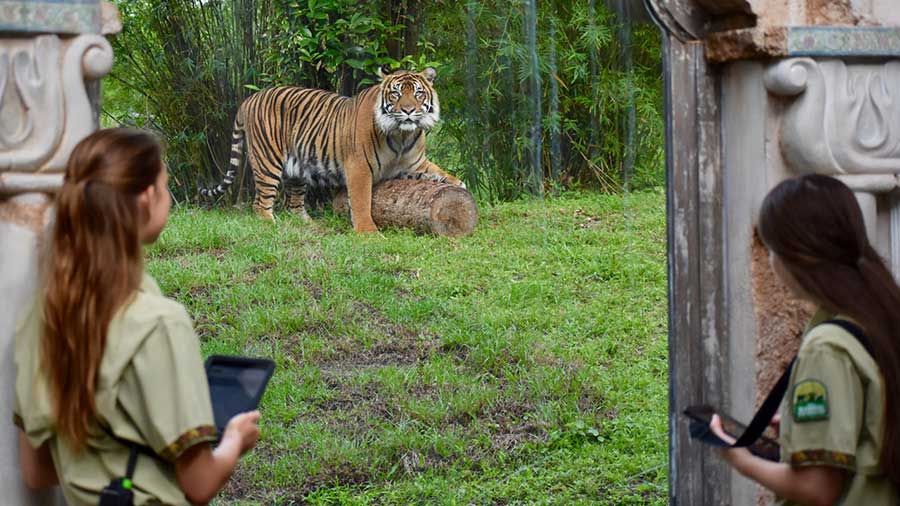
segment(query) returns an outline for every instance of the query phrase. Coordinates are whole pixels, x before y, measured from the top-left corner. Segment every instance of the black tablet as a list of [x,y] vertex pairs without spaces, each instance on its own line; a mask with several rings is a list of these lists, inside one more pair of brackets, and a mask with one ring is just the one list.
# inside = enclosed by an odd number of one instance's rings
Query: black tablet
[[221,437],[228,422],[235,415],[257,409],[268,382],[275,369],[275,364],[272,360],[266,359],[231,356],[213,355],[208,358],[205,365],[214,415],[215,423]]
[[[690,406],[682,412],[692,421],[689,428],[692,439],[698,440],[711,445],[721,447],[730,447],[731,445],[722,440],[712,432],[709,426],[712,416],[718,412],[709,405],[701,405],[697,406]],[[769,461],[779,461],[780,449],[777,441],[761,434],[748,448],[754,454]],[[718,413],[722,422],[722,430],[738,439],[747,429],[746,425],[723,413]]]

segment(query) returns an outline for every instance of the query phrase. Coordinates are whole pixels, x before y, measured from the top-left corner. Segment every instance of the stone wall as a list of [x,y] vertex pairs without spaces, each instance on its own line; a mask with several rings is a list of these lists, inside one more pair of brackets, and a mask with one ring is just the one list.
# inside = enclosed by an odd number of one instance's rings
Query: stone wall
[[112,64],[112,49],[104,35],[116,33],[121,27],[115,6],[98,0],[0,0],[0,290],[5,300],[0,306],[0,488],[3,506],[51,506],[64,503],[58,489],[37,493],[27,490],[20,475],[18,453],[18,431],[12,423],[14,374],[13,359],[13,337],[17,314],[35,297],[40,236],[50,219],[52,194],[62,181],[62,173],[71,151],[78,142],[98,127],[98,80],[108,73]]
[[37,283],[37,266],[38,234],[44,227],[48,218],[49,196],[39,193],[28,193],[0,201],[0,277],[0,293],[9,298],[0,306],[0,455],[0,489],[3,495],[2,504],[12,506],[52,506],[64,503],[57,491],[33,492],[26,488],[20,474],[18,455],[18,431],[12,423],[14,371],[13,362],[13,334],[17,315],[33,296]]
[[746,422],[796,349],[811,308],[795,300],[774,277],[754,230],[760,203],[769,190],[787,177],[813,172],[839,177],[854,191],[864,215],[867,231],[878,252],[888,261],[896,277],[900,275],[900,5],[897,0],[648,0],[648,6],[664,32],[664,52],[667,86],[667,161],[669,178],[670,352],[670,503],[753,505],[769,501],[757,486],[731,470],[707,448],[690,441],[681,410],[692,404],[712,404]]
[[807,25],[828,26],[900,26],[900,10],[894,0],[748,0],[753,11],[758,17],[758,26],[803,26]]

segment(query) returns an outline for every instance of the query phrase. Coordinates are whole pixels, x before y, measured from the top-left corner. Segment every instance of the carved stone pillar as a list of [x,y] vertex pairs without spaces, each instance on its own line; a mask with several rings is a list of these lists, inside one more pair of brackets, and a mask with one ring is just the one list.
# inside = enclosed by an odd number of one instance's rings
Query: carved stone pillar
[[[766,69],[764,82],[772,100],[781,104],[784,110],[778,119],[778,145],[786,168],[794,173],[819,173],[837,176],[855,192],[863,212],[870,238],[887,259],[897,255],[890,244],[898,231],[890,229],[890,217],[900,170],[900,59],[867,62],[799,57],[781,60]],[[891,33],[900,42],[900,30],[890,32],[882,31],[880,35]],[[879,223],[888,229],[879,231]]]
[[64,503],[57,489],[36,494],[26,489],[19,473],[17,431],[12,422],[14,372],[12,359],[13,335],[18,312],[35,296],[39,235],[49,220],[51,195],[61,184],[63,171],[73,146],[98,127],[97,88],[94,83],[110,71],[113,59],[112,50],[104,35],[117,32],[121,28],[115,8],[110,4],[96,0],[55,0],[51,2],[0,0],[0,161],[0,291],[4,300],[0,307],[0,488],[3,504],[13,506],[48,506]]
[[770,498],[755,485],[725,467],[713,451],[691,442],[680,410],[693,403],[711,403],[747,422],[799,345],[799,337],[811,308],[793,299],[770,271],[764,247],[753,234],[760,203],[770,189],[787,177],[812,172],[837,176],[856,192],[872,242],[900,276],[900,60],[900,11],[893,0],[645,0],[649,12],[663,30],[666,89],[670,314],[670,504],[748,506],[767,503]]

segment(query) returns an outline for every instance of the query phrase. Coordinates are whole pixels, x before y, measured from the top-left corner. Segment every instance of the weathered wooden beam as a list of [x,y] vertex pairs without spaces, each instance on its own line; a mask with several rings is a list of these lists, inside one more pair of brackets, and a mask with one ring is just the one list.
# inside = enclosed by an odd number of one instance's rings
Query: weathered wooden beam
[[687,405],[702,403],[720,405],[729,385],[722,369],[727,362],[727,350],[723,336],[725,304],[722,270],[721,144],[719,131],[718,80],[703,54],[703,43],[698,41],[685,43],[670,35],[666,35],[664,48],[666,67],[668,200],[669,284],[670,473],[670,505],[721,505],[730,503],[730,473],[720,458],[708,448],[689,440],[687,423],[681,412]]

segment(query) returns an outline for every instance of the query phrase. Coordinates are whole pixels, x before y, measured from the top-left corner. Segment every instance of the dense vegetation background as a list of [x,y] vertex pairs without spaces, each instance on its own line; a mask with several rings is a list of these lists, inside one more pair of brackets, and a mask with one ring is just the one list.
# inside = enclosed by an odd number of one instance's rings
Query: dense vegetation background
[[[625,24],[600,1],[568,2],[553,0],[539,2],[535,11],[528,0],[380,0],[360,3],[355,0],[117,0],[125,28],[115,39],[116,62],[110,79],[104,80],[103,121],[105,126],[122,124],[153,128],[167,140],[174,195],[180,201],[195,199],[197,186],[219,181],[227,164],[233,116],[241,100],[258,89],[283,84],[322,88],[350,95],[372,84],[378,66],[419,70],[431,65],[439,71],[436,85],[441,101],[443,122],[429,139],[430,156],[440,165],[463,178],[482,201],[510,200],[525,192],[537,193],[580,185],[609,192],[664,184],[659,35],[654,27]],[[230,198],[237,203],[252,191],[252,178],[240,178]],[[534,182],[539,172],[543,184]]]

